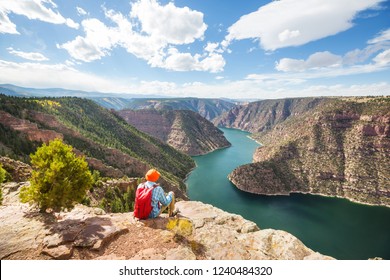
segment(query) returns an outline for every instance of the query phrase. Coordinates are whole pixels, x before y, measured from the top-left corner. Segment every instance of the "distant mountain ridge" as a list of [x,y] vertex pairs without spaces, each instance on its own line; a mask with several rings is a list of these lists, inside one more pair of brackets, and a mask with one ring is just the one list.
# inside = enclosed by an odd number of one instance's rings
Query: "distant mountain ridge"
[[222,99],[194,98],[192,97],[184,98],[166,98],[157,94],[150,94],[146,95],[142,94],[131,94],[125,93],[121,94],[115,93],[90,92],[78,90],[72,90],[57,88],[50,88],[42,89],[21,87],[9,84],[0,84],[0,92],[9,96],[26,97],[78,97],[90,99],[103,107],[116,110],[131,109],[135,110],[142,109],[175,110],[190,110],[198,113],[207,119],[210,120],[220,115],[235,106],[237,102],[232,100]]
[[289,118],[302,114],[320,105],[328,99],[325,98],[287,98],[283,99],[274,99],[258,101],[236,106],[212,120],[216,126],[220,126],[244,130],[253,133],[269,130],[277,124],[283,122]]
[[187,110],[166,110],[143,109],[139,110],[124,110],[116,112],[130,124],[134,126],[138,129],[155,137],[181,151],[192,156],[205,154],[217,149],[227,147],[231,145],[226,139],[221,131],[210,122],[195,112]]
[[220,99],[193,98],[159,98],[151,99],[137,98],[139,99],[134,99],[129,108],[134,110],[145,109],[170,110],[188,110],[196,112],[206,119],[211,120],[234,107],[235,103]]
[[72,90],[60,88],[32,88],[22,87],[10,84],[0,84],[0,93],[2,93],[10,96],[27,97],[79,97],[91,99],[95,99],[99,100],[104,98],[108,98],[130,100],[133,98],[161,98],[162,96],[155,94],[146,95],[140,94],[122,93],[124,94],[114,93],[105,93],[96,91],[92,91]]

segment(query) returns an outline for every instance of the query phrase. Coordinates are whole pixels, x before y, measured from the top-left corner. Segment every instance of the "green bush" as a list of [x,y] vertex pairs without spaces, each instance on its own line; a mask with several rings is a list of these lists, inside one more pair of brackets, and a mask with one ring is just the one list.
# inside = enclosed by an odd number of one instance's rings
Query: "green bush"
[[88,207],[91,206],[91,202],[90,198],[86,196],[86,198],[85,196],[81,202],[81,204],[88,206]]
[[134,188],[128,188],[126,192],[121,191],[119,188],[116,187],[112,188],[108,188],[105,193],[104,197],[98,206],[108,212],[117,213],[121,213],[126,212],[133,211],[134,205],[135,196],[135,192]]
[[111,206],[111,212],[116,213],[124,212],[124,208],[122,202],[120,198],[115,198]]
[[88,164],[83,157],[78,157],[72,152],[72,147],[63,143],[62,140],[57,139],[52,141],[47,145],[45,144],[37,149],[36,153],[30,156],[33,169],[30,187],[25,187],[21,189],[20,196],[22,202],[32,202],[37,203],[42,212],[49,208],[55,211],[59,211],[64,208],[69,209],[73,208],[75,202],[81,202],[85,196],[88,189],[92,186],[93,180],[91,173],[88,168]]
[[102,180],[101,179],[101,176],[99,171],[97,170],[93,170],[92,175],[93,179],[93,183],[94,185],[98,183],[98,181]]
[[3,183],[4,180],[6,175],[6,171],[2,168],[2,164],[0,162],[0,184]]
[[3,169],[1,163],[0,165],[0,206],[2,203],[3,198],[2,195],[2,189],[1,184],[4,180],[5,179],[6,171]]

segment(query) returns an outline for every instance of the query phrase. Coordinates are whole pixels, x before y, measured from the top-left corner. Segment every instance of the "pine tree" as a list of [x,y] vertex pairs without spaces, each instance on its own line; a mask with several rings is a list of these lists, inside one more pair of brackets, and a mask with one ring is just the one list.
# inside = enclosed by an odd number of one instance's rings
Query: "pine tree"
[[30,156],[33,169],[31,181],[31,186],[22,188],[20,196],[22,202],[36,202],[42,212],[49,208],[59,212],[62,208],[69,209],[73,208],[75,202],[81,202],[85,196],[86,192],[92,185],[93,179],[87,163],[83,157],[77,157],[72,150],[72,147],[63,143],[59,138],[46,144],[37,149],[36,153]]

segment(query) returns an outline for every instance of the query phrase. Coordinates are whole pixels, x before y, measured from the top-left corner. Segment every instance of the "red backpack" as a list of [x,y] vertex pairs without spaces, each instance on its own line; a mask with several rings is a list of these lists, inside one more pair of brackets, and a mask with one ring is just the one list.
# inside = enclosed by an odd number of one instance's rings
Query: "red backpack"
[[142,184],[141,186],[137,188],[135,197],[134,214],[133,212],[134,217],[141,219],[148,219],[149,216],[152,210],[152,193],[154,189],[154,188],[158,186],[157,184],[154,184],[152,188],[147,188],[145,184]]

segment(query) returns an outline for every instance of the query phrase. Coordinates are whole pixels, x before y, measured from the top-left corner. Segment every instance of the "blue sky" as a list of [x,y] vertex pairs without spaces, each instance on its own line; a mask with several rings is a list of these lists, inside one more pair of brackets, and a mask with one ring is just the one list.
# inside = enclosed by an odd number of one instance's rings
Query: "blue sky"
[[0,0],[0,83],[9,83],[21,86],[40,88],[59,87],[69,89],[129,94],[157,94],[167,96],[221,97],[234,98],[255,98],[262,99],[305,96],[390,95],[390,1],[372,0],[289,0],[269,1],[177,0],[87,1],[65,0]]

